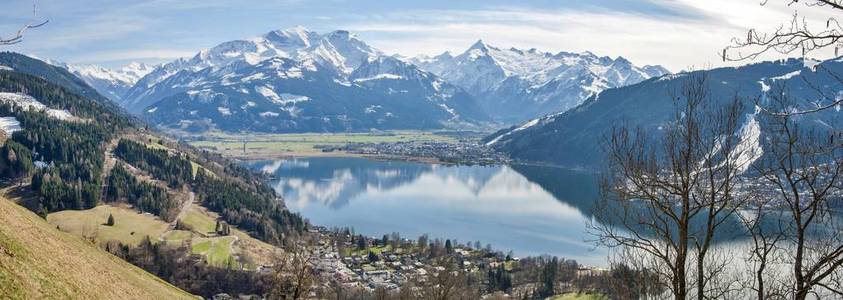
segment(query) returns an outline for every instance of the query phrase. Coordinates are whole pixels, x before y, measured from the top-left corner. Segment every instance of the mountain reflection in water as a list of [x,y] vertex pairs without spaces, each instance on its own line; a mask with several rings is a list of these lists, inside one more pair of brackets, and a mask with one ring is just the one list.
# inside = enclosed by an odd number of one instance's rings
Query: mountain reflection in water
[[586,226],[597,191],[595,179],[591,174],[561,169],[529,166],[451,166],[409,162],[382,161],[359,158],[321,158],[249,162],[248,167],[275,175],[272,185],[285,199],[288,207],[319,225],[353,227],[357,232],[372,236],[398,232],[404,237],[413,239],[425,233],[433,237],[457,239],[462,242],[479,241],[484,245],[490,243],[495,249],[514,251],[516,255],[548,254],[577,260],[590,265],[605,265],[605,250],[595,250],[586,231]]

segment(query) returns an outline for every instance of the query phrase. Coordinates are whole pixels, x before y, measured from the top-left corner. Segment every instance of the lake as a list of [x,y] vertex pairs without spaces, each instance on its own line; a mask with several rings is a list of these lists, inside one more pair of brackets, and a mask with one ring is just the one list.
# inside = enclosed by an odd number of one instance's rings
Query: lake
[[478,241],[483,245],[490,244],[497,250],[512,251],[518,256],[547,254],[576,260],[586,265],[606,266],[606,250],[595,248],[586,230],[593,202],[598,195],[595,177],[588,173],[549,167],[523,166],[457,166],[410,162],[371,160],[363,158],[315,157],[294,159],[244,162],[248,167],[274,175],[272,186],[284,198],[289,209],[300,213],[314,224],[330,227],[353,227],[357,233],[377,237],[397,231],[402,237],[414,239],[423,234],[428,234],[431,238],[454,239],[464,243]]

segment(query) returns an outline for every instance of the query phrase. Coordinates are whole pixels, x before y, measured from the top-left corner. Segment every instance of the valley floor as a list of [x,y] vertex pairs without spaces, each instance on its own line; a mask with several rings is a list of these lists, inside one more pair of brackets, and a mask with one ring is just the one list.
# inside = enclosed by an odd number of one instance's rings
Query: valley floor
[[348,144],[414,142],[428,142],[457,143],[458,139],[452,135],[439,132],[411,131],[388,131],[373,133],[318,133],[284,134],[249,133],[237,134],[218,132],[213,132],[191,137],[180,135],[185,141],[198,148],[217,152],[225,156],[241,159],[265,159],[289,157],[338,156],[354,156],[361,157],[367,155],[340,150],[334,150]]
[[237,134],[212,132],[199,136],[186,136],[182,134],[175,134],[181,139],[198,148],[222,154],[227,157],[244,160],[280,159],[294,157],[359,157],[383,160],[411,161],[440,164],[497,164],[510,162],[505,156],[479,143],[483,133],[473,132],[412,131],[387,131],[367,133],[318,133],[284,134],[247,133]]

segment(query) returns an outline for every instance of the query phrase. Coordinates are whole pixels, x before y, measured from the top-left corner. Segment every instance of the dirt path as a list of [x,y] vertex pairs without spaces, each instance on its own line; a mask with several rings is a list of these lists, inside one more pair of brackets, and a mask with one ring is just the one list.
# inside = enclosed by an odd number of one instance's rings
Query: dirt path
[[107,181],[106,179],[110,174],[116,164],[116,159],[113,152],[117,145],[120,138],[114,138],[106,145],[105,154],[105,162],[101,176],[100,174],[100,179],[102,183],[102,190],[100,200],[103,201],[105,200],[107,188]]
[[174,230],[176,226],[176,224],[187,212],[188,211],[195,200],[195,193],[191,190],[188,195],[189,195],[187,201],[184,201],[184,202],[180,208],[180,210],[176,217],[171,221],[169,226],[169,230]]

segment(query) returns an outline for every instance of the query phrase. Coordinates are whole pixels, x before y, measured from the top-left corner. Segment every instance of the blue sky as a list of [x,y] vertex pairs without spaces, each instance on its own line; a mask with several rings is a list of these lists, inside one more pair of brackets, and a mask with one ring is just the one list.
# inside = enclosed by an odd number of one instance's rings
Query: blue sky
[[[320,33],[342,28],[352,31],[365,41],[387,52],[405,55],[436,54],[446,51],[462,51],[478,39],[500,47],[536,48],[546,51],[591,51],[599,55],[624,56],[638,64],[662,64],[673,70],[723,65],[717,55],[733,36],[743,36],[747,27],[772,28],[792,15],[793,7],[772,4],[762,8],[757,0],[654,0],[460,1],[456,0],[402,1],[354,1],[332,0],[237,1],[229,0],[208,1],[174,0],[129,1],[115,0],[37,0],[39,17],[51,20],[47,26],[30,31],[23,43],[3,49],[75,63],[91,63],[114,67],[132,61],[161,62],[192,55],[198,51],[225,41],[256,36],[272,30],[300,25]],[[0,35],[8,35],[30,18],[32,0],[6,0],[0,15]]]

